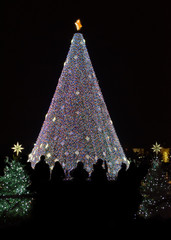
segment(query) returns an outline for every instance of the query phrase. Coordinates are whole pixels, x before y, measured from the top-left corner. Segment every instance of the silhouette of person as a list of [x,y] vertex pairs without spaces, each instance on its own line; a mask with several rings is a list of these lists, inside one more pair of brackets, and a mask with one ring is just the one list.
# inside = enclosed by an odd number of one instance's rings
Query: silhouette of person
[[117,180],[119,183],[124,183],[126,179],[127,171],[127,167],[125,163],[122,163],[121,167],[118,173]]
[[[134,216],[134,214],[138,211],[138,207],[140,203],[141,199],[141,195],[139,190],[140,186],[140,180],[139,182],[140,177],[139,176],[138,169],[135,163],[132,161],[129,166],[128,171],[127,169],[126,174],[123,169],[120,170],[120,179],[119,183],[120,189],[120,193],[122,193],[120,196],[120,203],[122,207],[121,207],[123,214],[124,218],[128,220],[132,220]],[[124,200],[127,199],[127,201]]]
[[36,165],[34,169],[34,179],[35,185],[34,183],[34,188],[37,194],[36,197],[35,201],[35,205],[33,208],[33,214],[35,218],[38,221],[42,223],[42,219],[46,218],[47,215],[48,217],[49,209],[49,205],[50,207],[49,200],[49,187],[50,173],[50,169],[48,164],[46,163],[44,154],[40,158],[40,160]]
[[31,182],[31,184],[28,189],[31,189],[29,190],[34,191],[35,190],[34,187],[35,187],[34,184],[35,183],[34,180],[34,170],[31,165],[31,162],[27,162],[26,166],[25,164],[25,169],[28,175]]
[[73,178],[74,182],[81,182],[79,183],[85,182],[88,177],[89,177],[89,173],[84,169],[84,163],[80,161],[77,163],[77,167],[70,171],[70,176]]
[[49,166],[46,162],[45,160],[45,156],[43,154],[40,158],[40,160],[36,165],[34,171],[34,177],[36,184],[37,191],[38,190],[42,190],[46,188],[49,182],[50,176],[50,171]]
[[55,162],[55,165],[52,171],[51,178],[51,183],[53,184],[60,183],[65,177],[64,169],[62,167],[59,161]]
[[102,183],[107,182],[107,175],[108,169],[106,161],[104,161],[105,165],[105,168],[103,168],[103,161],[102,159],[98,159],[96,163],[97,164],[93,164],[93,170],[91,174],[91,181],[95,183]]

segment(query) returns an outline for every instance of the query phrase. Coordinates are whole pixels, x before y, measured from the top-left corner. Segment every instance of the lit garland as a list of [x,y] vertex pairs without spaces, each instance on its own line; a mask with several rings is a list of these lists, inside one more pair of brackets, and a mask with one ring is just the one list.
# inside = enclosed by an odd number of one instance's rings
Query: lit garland
[[126,158],[114,128],[113,124],[106,106],[88,53],[82,33],[76,33],[73,37],[69,51],[54,95],[52,101],[35,145],[28,159],[32,164],[33,169],[39,160],[41,155],[45,155],[47,161],[52,170],[55,162],[55,161],[59,160],[65,169],[70,170],[75,167],[79,160],[83,161],[85,167],[88,172],[91,172],[94,164],[99,157],[107,161],[110,177],[115,177],[120,168],[122,162],[129,164]]

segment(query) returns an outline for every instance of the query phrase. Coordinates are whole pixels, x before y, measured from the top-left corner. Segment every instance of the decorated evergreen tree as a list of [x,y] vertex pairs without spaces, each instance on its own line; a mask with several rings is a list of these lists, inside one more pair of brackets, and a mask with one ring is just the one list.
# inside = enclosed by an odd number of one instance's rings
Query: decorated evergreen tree
[[141,189],[141,193],[143,197],[142,204],[141,202],[138,214],[139,215],[145,218],[160,216],[164,215],[164,211],[165,213],[171,207],[170,200],[171,191],[171,187],[168,181],[166,173],[163,169],[159,160],[158,156],[156,155],[152,162],[152,165],[142,183]]
[[46,159],[52,170],[56,161],[59,161],[65,169],[69,171],[76,166],[78,161],[83,161],[86,169],[89,173],[92,171],[93,165],[97,160],[99,158],[106,160],[108,165],[108,172],[110,177],[115,177],[120,169],[122,162],[128,163],[116,133],[111,119],[105,103],[88,53],[83,35],[80,33],[75,33],[71,42],[71,45],[54,95],[39,135],[30,155],[28,161],[32,162],[32,166],[34,169],[36,163],[39,162],[41,155],[45,155]]
[[11,160],[11,162],[7,157],[5,161],[6,165],[4,171],[4,175],[0,177],[0,217],[8,218],[12,217],[16,217],[25,215],[29,211],[31,202],[32,202],[31,198],[29,198],[25,197],[29,194],[28,186],[29,187],[31,183],[29,177],[26,173],[23,166],[19,161],[15,160]]

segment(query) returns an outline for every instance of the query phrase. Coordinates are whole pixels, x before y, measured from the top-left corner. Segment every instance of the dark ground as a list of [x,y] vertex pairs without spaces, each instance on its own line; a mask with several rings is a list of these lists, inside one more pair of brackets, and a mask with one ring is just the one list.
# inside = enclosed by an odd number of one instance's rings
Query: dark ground
[[35,236],[35,234],[42,236],[47,233],[52,235],[62,233],[64,236],[81,233],[81,238],[85,235],[91,236],[95,233],[95,236],[113,234],[113,239],[116,234],[122,236],[128,236],[137,232],[138,236],[147,235],[144,233],[152,233],[152,237],[160,231],[164,234],[170,229],[171,219],[154,218],[146,220],[142,218],[134,219],[134,214],[142,197],[137,192],[135,193],[130,189],[128,188],[123,191],[117,183],[112,181],[98,186],[88,182],[84,184],[75,184],[71,181],[65,181],[57,186],[48,185],[43,191],[40,189],[39,193],[35,195],[32,210],[30,216],[27,218],[9,225],[5,225],[0,228],[0,233],[11,234],[17,234],[24,231],[24,236],[28,235]]

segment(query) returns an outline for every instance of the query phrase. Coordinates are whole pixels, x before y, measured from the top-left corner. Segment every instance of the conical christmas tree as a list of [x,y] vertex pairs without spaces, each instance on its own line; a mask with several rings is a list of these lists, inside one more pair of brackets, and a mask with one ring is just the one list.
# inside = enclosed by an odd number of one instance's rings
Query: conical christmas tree
[[165,171],[162,167],[161,163],[159,161],[158,156],[157,156],[153,159],[151,168],[148,170],[148,174],[147,175],[142,182],[141,191],[143,198],[143,200],[139,208],[138,215],[139,215],[145,218],[160,216],[160,217],[166,215],[167,211],[169,215],[169,210],[171,207],[170,199],[171,187],[166,176],[167,176]]
[[35,145],[28,159],[32,162],[32,168],[39,161],[41,155],[45,155],[47,163],[53,168],[55,161],[60,161],[63,167],[69,171],[76,166],[78,161],[82,161],[87,171],[91,173],[94,164],[99,157],[107,161],[109,176],[114,177],[116,176],[122,162],[128,163],[116,133],[111,119],[102,95],[85,43],[82,33],[75,33],[71,42],[71,44],[57,87],[41,130]]
[[19,161],[15,160],[9,160],[8,157],[5,161],[6,165],[4,171],[4,176],[0,176],[0,218],[3,218],[3,220],[6,220],[13,217],[23,217],[27,215],[31,209],[31,207],[32,197],[25,197],[22,195],[27,195],[31,192],[27,189],[31,185],[30,179],[25,170],[24,167]]

